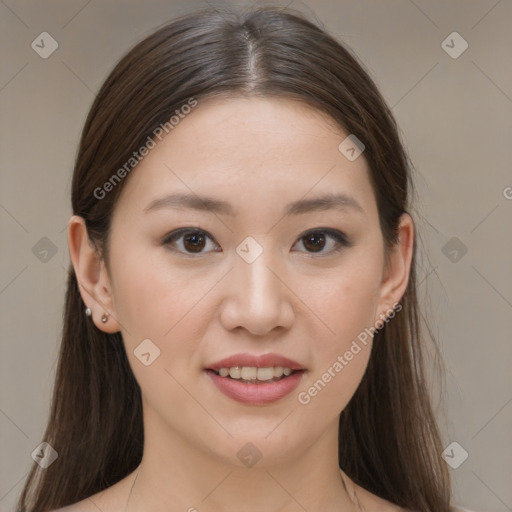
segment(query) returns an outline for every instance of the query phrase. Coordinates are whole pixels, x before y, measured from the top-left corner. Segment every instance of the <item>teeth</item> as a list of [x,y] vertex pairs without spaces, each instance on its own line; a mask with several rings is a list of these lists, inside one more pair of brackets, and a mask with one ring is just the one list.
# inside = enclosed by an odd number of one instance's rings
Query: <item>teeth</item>
[[240,379],[241,377],[241,371],[240,367],[231,367],[229,370],[230,377],[234,379]]
[[253,380],[257,379],[258,371],[258,369],[254,367],[242,367],[241,370],[241,378],[244,380]]
[[249,367],[233,367],[229,368],[220,368],[217,373],[224,378],[228,376],[234,379],[252,380],[267,381],[284,376],[289,376],[292,372],[291,368],[275,367],[267,367],[263,368]]

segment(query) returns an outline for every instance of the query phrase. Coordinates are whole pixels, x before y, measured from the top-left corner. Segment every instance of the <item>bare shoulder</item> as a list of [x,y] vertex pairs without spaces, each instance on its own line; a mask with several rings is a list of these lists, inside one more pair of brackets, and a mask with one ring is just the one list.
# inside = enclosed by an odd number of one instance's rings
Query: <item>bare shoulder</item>
[[96,512],[103,509],[99,508],[99,500],[95,500],[94,495],[93,497],[87,498],[83,500],[67,506],[62,508],[57,509],[50,512]]
[[369,512],[413,512],[403,508],[370,492],[362,487],[355,485],[356,489],[357,495],[362,506]]
[[121,512],[124,506],[122,488],[118,483],[108,488],[80,501],[56,510],[50,512],[97,512],[102,511],[107,512]]
[[97,512],[101,511],[106,512],[122,512],[124,508],[127,494],[128,496],[129,487],[135,471],[115,484],[93,495],[73,504],[51,511],[52,512]]
[[[361,487],[356,485],[357,494],[364,509],[370,512],[415,512],[412,510],[406,509],[373,494]],[[476,512],[465,508],[461,507],[451,503],[450,512]]]
[[93,505],[88,498],[84,500],[58,509],[50,511],[52,512],[91,512]]

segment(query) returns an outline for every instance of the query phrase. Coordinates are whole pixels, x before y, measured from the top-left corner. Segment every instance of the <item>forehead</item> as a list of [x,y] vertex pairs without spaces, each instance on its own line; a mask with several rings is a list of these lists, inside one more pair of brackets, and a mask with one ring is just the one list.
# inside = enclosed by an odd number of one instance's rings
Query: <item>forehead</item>
[[150,202],[166,192],[179,192],[214,197],[232,203],[238,212],[250,205],[264,208],[270,203],[289,203],[308,195],[342,192],[353,196],[366,208],[371,210],[374,202],[367,164],[363,156],[351,162],[337,148],[348,134],[325,114],[302,102],[281,98],[241,98],[211,99],[201,102],[187,115],[147,154],[131,173],[119,200],[119,208],[142,212]]

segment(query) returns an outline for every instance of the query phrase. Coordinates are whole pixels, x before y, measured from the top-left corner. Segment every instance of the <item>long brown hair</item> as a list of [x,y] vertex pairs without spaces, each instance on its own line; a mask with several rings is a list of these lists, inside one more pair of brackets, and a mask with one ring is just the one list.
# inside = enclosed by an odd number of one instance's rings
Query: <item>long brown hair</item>
[[[323,30],[294,11],[269,7],[243,12],[204,10],[181,17],[159,28],[128,52],[109,75],[93,103],[83,129],[72,182],[72,213],[84,217],[90,238],[104,258],[108,268],[108,239],[113,210],[128,175],[99,200],[97,192],[149,137],[192,97],[200,103],[203,98],[254,95],[299,99],[324,112],[365,144],[364,156],[368,162],[379,213],[379,220],[387,250],[396,243],[399,218],[409,207],[411,165],[402,146],[394,118],[375,85],[353,54]],[[142,394],[130,367],[120,333],[108,334],[101,331],[86,317],[74,270],[70,263],[64,317],[63,333],[50,414],[44,438],[58,453],[58,459],[45,470],[34,463],[18,502],[19,511],[45,512],[74,503],[113,485],[138,467],[143,453]],[[371,358],[360,386],[341,415],[339,433],[339,466],[358,484],[389,501],[418,512],[448,512],[451,492],[448,471],[441,457],[442,444],[431,406],[424,369],[420,331],[414,255],[409,282],[401,302],[402,310],[375,335]]]

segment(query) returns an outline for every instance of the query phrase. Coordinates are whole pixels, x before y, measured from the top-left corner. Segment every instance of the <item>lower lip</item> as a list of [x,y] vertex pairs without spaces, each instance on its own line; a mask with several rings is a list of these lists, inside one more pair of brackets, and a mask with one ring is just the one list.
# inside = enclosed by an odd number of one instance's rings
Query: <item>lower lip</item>
[[266,383],[262,381],[254,384],[242,382],[226,377],[222,377],[212,370],[207,370],[207,373],[220,391],[227,396],[239,402],[252,405],[262,405],[272,403],[281,399],[288,395],[297,387],[305,371],[296,371],[289,376],[275,382]]

